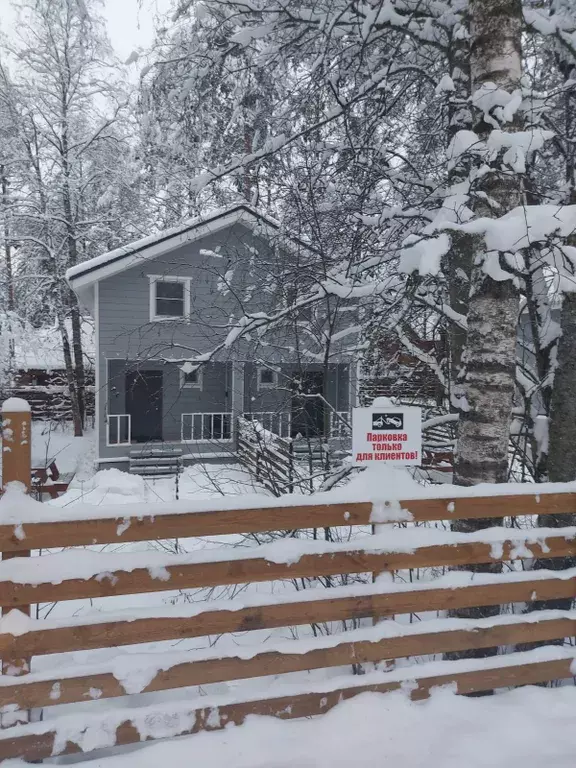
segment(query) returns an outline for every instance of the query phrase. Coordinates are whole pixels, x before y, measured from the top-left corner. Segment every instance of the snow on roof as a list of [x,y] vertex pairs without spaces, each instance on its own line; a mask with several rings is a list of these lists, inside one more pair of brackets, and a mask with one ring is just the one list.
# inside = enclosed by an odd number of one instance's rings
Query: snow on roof
[[[138,254],[138,260],[153,258],[163,252],[201,237],[240,222],[250,227],[258,226],[271,229],[280,234],[281,226],[278,221],[245,204],[241,204],[216,210],[206,215],[185,222],[181,225],[132,242],[69,269],[66,274],[66,279],[74,289],[84,287],[106,276],[122,271],[133,265],[134,256]],[[285,234],[286,239],[305,247],[310,248],[304,241],[296,237]]]
[[[12,330],[10,336],[14,344],[14,362],[16,370],[57,370],[65,368],[61,336],[57,326],[55,325],[36,328],[28,324],[24,324]],[[85,359],[92,368],[95,352],[94,329],[93,323],[88,319],[83,319],[81,326],[82,343]],[[71,339],[71,330],[69,322],[66,328]]]

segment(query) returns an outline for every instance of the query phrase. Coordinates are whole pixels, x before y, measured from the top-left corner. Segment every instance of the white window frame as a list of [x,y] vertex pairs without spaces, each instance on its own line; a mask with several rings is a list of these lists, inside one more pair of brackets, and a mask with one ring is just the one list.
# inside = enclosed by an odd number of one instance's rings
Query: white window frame
[[[112,447],[131,446],[131,414],[108,414],[106,418],[106,443],[107,447]],[[110,426],[112,418],[117,420],[117,434],[119,438],[121,433],[119,420],[123,418],[127,420],[127,441],[110,442]]]
[[[150,322],[161,322],[179,320],[189,321],[190,317],[191,297],[191,277],[184,277],[168,275],[148,275],[150,283],[149,300]],[[157,293],[156,287],[159,282],[178,283],[184,285],[184,314],[180,316],[156,315]]]
[[196,383],[186,382],[186,375],[184,371],[180,368],[180,389],[195,389],[203,392],[203,386],[204,370],[203,366],[199,366],[196,370],[198,375],[198,379]]
[[[229,444],[234,441],[234,416],[232,412],[199,412],[195,413],[181,413],[181,442],[185,444],[192,444],[207,443]],[[228,438],[221,437],[219,438],[213,436],[205,438],[203,436],[193,439],[195,419],[200,419],[200,430],[203,434],[205,419],[212,419],[216,416],[228,418],[230,435]],[[185,437],[185,421],[186,417],[190,417],[190,437]],[[223,433],[223,421],[220,427]]]
[[[257,381],[259,390],[265,389],[269,389],[274,388],[278,386],[278,371],[272,367],[266,366],[259,366],[257,370]],[[261,375],[263,371],[272,373],[273,377],[273,381],[269,383],[267,382],[262,382]]]

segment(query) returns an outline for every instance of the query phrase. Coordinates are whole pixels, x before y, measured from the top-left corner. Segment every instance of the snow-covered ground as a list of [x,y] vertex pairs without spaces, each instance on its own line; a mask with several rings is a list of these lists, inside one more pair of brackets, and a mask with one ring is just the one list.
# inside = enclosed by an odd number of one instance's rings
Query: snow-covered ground
[[[327,714],[313,719],[283,721],[271,718],[250,717],[244,725],[214,732],[205,732],[172,741],[151,744],[120,755],[88,761],[90,768],[156,768],[163,765],[179,768],[194,766],[216,768],[506,768],[520,764],[524,768],[572,768],[576,763],[576,729],[574,725],[576,706],[576,689],[572,687],[549,689],[526,687],[494,696],[481,698],[458,697],[448,689],[436,690],[428,701],[414,703],[402,692],[383,694],[365,693],[339,705]],[[6,761],[6,768],[25,766],[21,761]]]
[[185,468],[177,481],[175,477],[165,478],[147,478],[114,469],[101,470],[91,477],[78,476],[67,493],[52,503],[61,506],[68,506],[83,502],[93,505],[111,504],[168,502],[177,499],[205,499],[239,495],[247,493],[267,493],[262,487],[255,484],[249,473],[239,465],[197,464]]
[[85,479],[94,474],[95,458],[94,430],[88,429],[82,437],[74,437],[70,423],[61,424],[49,421],[32,421],[32,466],[44,466],[55,460],[59,471],[63,474],[74,474],[81,479]]

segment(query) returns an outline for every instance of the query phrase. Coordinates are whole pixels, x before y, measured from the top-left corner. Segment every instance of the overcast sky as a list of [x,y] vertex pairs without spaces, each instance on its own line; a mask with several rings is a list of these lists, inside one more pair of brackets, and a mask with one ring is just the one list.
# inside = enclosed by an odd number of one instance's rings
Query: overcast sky
[[[172,4],[171,0],[104,0],[103,14],[107,20],[109,37],[119,57],[123,60],[127,59],[136,48],[146,47],[152,43],[154,34],[154,16],[161,16],[170,10]],[[0,26],[3,31],[9,34],[13,23],[14,15],[11,0],[0,0]]]
[[163,15],[171,8],[171,0],[105,0],[105,14],[108,24],[109,37],[120,58],[124,60],[138,47],[146,47],[152,43],[154,32],[154,16]]

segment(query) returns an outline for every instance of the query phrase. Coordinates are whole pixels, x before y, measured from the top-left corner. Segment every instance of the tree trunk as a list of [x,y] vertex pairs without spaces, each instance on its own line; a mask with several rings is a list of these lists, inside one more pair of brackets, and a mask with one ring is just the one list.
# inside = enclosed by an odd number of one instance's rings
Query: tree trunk
[[[75,225],[72,208],[72,199],[70,179],[68,132],[68,118],[66,92],[63,85],[62,107],[61,161],[63,178],[62,197],[66,228],[68,259],[68,268],[74,267],[78,262],[78,252]],[[68,299],[72,330],[72,350],[74,359],[73,376],[76,393],[75,397],[80,417],[80,423],[83,427],[85,416],[85,385],[86,379],[80,325],[80,315],[78,301],[73,291],[68,291]]]
[[[515,388],[516,344],[518,311],[519,307],[518,296],[510,281],[497,282],[485,276],[475,274],[473,279],[477,286],[471,299],[468,318],[468,336],[465,357],[465,379],[462,387],[466,400],[460,414],[457,452],[454,483],[458,485],[470,486],[480,483],[505,483],[508,477],[508,453],[511,413]],[[473,521],[458,521],[470,531],[494,525],[494,521]]]
[[75,379],[75,374],[68,335],[62,315],[62,310],[60,306],[57,309],[57,320],[62,342],[63,353],[65,365],[65,369],[71,404],[71,412],[75,436],[82,436],[83,432],[82,419],[78,401]]
[[[515,386],[517,331],[519,300],[511,279],[497,281],[483,271],[485,252],[483,238],[474,238],[475,266],[473,272],[469,305],[467,345],[463,355],[462,392],[454,482],[458,485],[470,486],[480,483],[504,483],[508,476],[508,452],[510,424]],[[473,95],[488,82],[511,94],[518,86],[521,74],[521,46],[522,12],[521,0],[471,0],[471,73]],[[509,168],[502,170],[502,160],[495,160],[489,173],[483,175],[482,192],[499,204],[498,214],[502,215],[521,203],[521,183],[517,175]],[[481,519],[453,522],[452,529],[456,531],[471,532],[494,526],[494,520]],[[498,614],[500,608],[489,606],[455,611],[454,616],[476,618]],[[450,658],[495,656],[497,648],[451,654]],[[475,129],[481,138],[487,138],[493,127],[483,118]],[[491,572],[500,570],[500,565],[467,566],[468,571]],[[485,204],[475,210],[481,216],[494,217],[492,209]]]
[[[560,336],[557,349],[557,367],[555,371],[549,406],[548,450],[546,460],[547,479],[553,482],[568,482],[576,480],[576,293],[564,293],[560,323]],[[533,570],[561,570],[576,567],[576,557],[535,560]],[[576,514],[538,516],[538,526],[555,528],[576,525]],[[570,192],[568,203],[572,205],[576,204],[574,148],[565,157],[565,180]],[[575,602],[571,599],[557,599],[528,604],[528,610],[570,610]],[[571,89],[567,89],[565,100],[565,111],[566,133],[569,138],[574,136],[574,95]],[[573,67],[559,57],[557,64],[566,84],[573,76]],[[568,240],[570,246],[576,245],[576,238],[572,235]],[[563,644],[562,639],[556,643]]]
[[[548,474],[550,482],[568,482],[576,479],[576,294],[568,293],[564,295],[561,318],[561,335],[558,348],[558,365],[555,375],[552,397],[549,433]],[[576,566],[576,556],[566,558],[540,559],[534,563],[534,569],[562,570]],[[538,525],[542,527],[559,527],[576,525],[576,514],[539,516]],[[570,610],[573,600],[569,598],[548,601],[530,605],[531,608]]]
[[[13,329],[12,325],[14,321],[15,301],[12,255],[12,247],[10,233],[10,227],[8,218],[9,200],[9,182],[5,172],[5,166],[0,164],[0,181],[2,201],[3,217],[3,231],[7,294],[7,308],[9,316],[9,327],[10,333]],[[8,368],[10,375],[13,373],[15,361],[15,348],[13,336],[10,335],[8,347]]]
[[78,406],[82,425],[85,425],[86,413],[86,379],[81,332],[81,319],[78,301],[75,294],[71,291],[70,300],[70,308],[72,335],[72,349],[74,360],[75,383],[77,392]]
[[[470,44],[468,39],[460,35],[452,38],[448,52],[448,64],[455,90],[447,92],[448,104],[448,119],[447,144],[449,147],[459,130],[473,130],[473,119],[470,107],[471,84],[470,61]],[[462,232],[452,232],[451,237],[451,247],[445,258],[444,272],[447,280],[449,304],[452,309],[466,318],[468,312],[470,293],[470,285],[474,260],[474,239],[470,234]],[[455,390],[462,363],[462,357],[468,333],[456,323],[448,322],[448,394],[451,410],[456,410]],[[452,168],[449,175],[449,184],[453,186],[465,183],[469,176],[471,168],[471,159],[464,155]]]
[[15,309],[15,301],[12,258],[12,251],[10,235],[10,229],[8,221],[9,193],[9,184],[5,173],[4,166],[0,166],[1,188],[2,199],[4,219],[4,224],[3,228],[6,276],[7,286],[7,310],[12,313]]
[[[501,483],[507,480],[509,431],[515,383],[517,324],[519,307],[518,296],[511,279],[497,281],[483,272],[485,252],[483,241],[475,237],[475,268],[473,272],[469,308],[467,345],[464,354],[465,371],[462,380],[463,400],[460,417],[458,447],[455,470],[455,484],[470,486],[482,482]],[[521,74],[521,47],[522,13],[521,0],[471,0],[471,70],[473,94],[489,82],[510,93],[518,86]],[[502,173],[500,160],[495,160],[490,173],[485,174],[482,192],[499,204],[499,213],[503,214],[521,203],[521,181],[509,168]],[[483,120],[477,129],[486,138],[492,128]],[[492,216],[492,209],[484,205],[476,211],[483,216]],[[475,521],[465,525],[482,528],[486,521]]]
[[[450,307],[455,311],[466,317],[469,310],[470,287],[472,267],[474,259],[473,245],[474,241],[472,237],[465,233],[456,232],[451,235],[452,244],[448,254],[446,266]],[[467,339],[467,331],[456,323],[450,322],[448,328],[449,360],[449,397],[452,411],[456,408],[454,395],[456,383],[460,375],[463,354]]]

